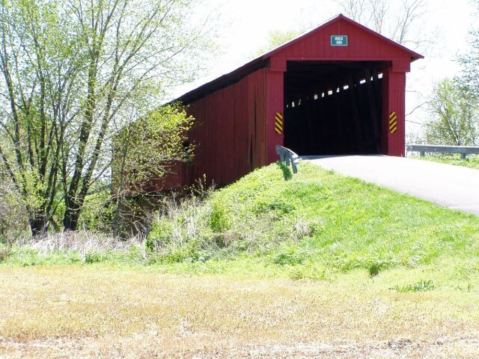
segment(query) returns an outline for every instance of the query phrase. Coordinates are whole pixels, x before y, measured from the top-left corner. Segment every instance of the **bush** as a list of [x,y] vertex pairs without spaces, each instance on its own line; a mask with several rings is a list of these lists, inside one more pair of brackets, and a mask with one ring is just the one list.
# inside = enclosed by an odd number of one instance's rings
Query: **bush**
[[291,252],[289,253],[281,253],[276,256],[275,257],[273,261],[275,264],[282,265],[295,265],[302,264],[304,260],[304,258],[296,253],[295,252]]
[[111,233],[112,229],[112,220],[114,207],[111,201],[111,195],[109,187],[102,186],[104,188],[99,188],[85,198],[84,206],[79,219],[79,227],[83,230],[107,233]]
[[99,253],[87,253],[84,260],[86,264],[98,263],[103,261],[103,255]]
[[155,222],[147,238],[146,243],[146,249],[151,252],[156,251],[162,248],[164,248],[171,243],[173,234],[173,224],[165,219]]
[[231,222],[228,216],[227,211],[224,206],[218,202],[214,202],[212,208],[209,221],[209,225],[213,232],[217,233],[221,233],[229,230],[231,226]]

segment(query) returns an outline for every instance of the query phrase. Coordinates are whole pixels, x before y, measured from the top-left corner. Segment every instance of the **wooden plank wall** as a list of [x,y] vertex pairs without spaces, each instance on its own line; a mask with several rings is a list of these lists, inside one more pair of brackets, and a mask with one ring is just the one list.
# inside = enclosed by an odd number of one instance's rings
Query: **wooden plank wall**
[[196,124],[192,132],[191,138],[196,147],[195,156],[192,166],[190,184],[205,175],[208,183],[213,183],[220,186],[228,184],[240,178],[252,170],[266,164],[266,139],[265,126],[266,106],[265,95],[266,69],[260,69],[247,76],[240,81],[200,99],[189,106],[188,112],[196,118]]

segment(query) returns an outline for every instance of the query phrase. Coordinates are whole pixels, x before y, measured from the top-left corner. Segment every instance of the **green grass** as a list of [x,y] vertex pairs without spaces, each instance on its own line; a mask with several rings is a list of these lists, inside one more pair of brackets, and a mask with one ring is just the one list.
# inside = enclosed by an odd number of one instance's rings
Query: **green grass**
[[409,269],[450,267],[455,272],[468,271],[474,276],[479,269],[479,217],[442,208],[433,204],[322,170],[314,165],[303,163],[298,174],[292,180],[284,181],[280,167],[274,165],[256,171],[230,186],[214,193],[205,203],[185,206],[169,216],[160,218],[150,234],[148,242],[158,248],[154,260],[180,270],[209,272],[248,271],[250,267],[271,274],[286,273],[294,279],[309,278],[322,279],[357,269],[366,270],[373,277],[388,269],[397,268]]
[[451,155],[443,154],[429,154],[424,157],[416,156],[411,156],[414,158],[426,160],[436,162],[466,167],[471,168],[479,169],[479,155],[472,155],[468,156],[464,161],[459,154],[449,154]]
[[432,289],[444,286],[466,289],[479,277],[479,217],[442,208],[427,202],[334,174],[309,163],[302,163],[298,174],[286,182],[278,165],[272,165],[254,172],[226,188],[213,192],[206,200],[192,199],[179,206],[172,205],[170,211],[156,220],[146,242],[146,255],[143,249],[135,246],[126,252],[89,253],[59,252],[42,255],[31,249],[13,248],[3,260],[4,264],[30,266],[34,265],[75,263],[85,265],[103,262],[131,266],[153,266],[161,271],[174,273],[222,274],[240,277],[331,280],[340,275],[358,270],[366,272],[372,280],[394,272],[397,276],[394,281],[401,290],[414,290],[419,283],[433,283]]

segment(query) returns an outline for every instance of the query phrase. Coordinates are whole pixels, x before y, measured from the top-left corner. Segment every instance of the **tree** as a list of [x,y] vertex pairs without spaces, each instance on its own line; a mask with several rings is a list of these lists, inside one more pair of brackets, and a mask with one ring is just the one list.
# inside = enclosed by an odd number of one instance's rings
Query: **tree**
[[146,116],[123,128],[115,137],[113,144],[114,153],[112,167],[112,175],[113,199],[115,203],[114,226],[115,233],[123,236],[145,232],[145,228],[149,223],[148,217],[153,209],[157,209],[162,197],[157,195],[158,189],[158,181],[192,159],[194,154],[194,144],[189,142],[189,132],[194,123],[193,119],[180,104],[171,104],[160,107]]
[[146,116],[125,127],[116,135],[113,146],[114,150],[113,172],[116,173],[113,177],[116,197],[122,197],[124,192],[142,192],[141,185],[153,178],[162,178],[166,170],[165,163],[173,161],[188,162],[193,157],[194,145],[188,143],[188,134],[194,122],[193,117],[189,116],[184,108],[180,104],[162,106]]
[[401,44],[419,45],[425,39],[412,39],[409,37],[412,27],[420,21],[425,12],[426,4],[426,0],[402,0],[395,2],[388,0],[338,0],[339,3],[346,15],[357,21],[370,27],[376,31],[385,35]]
[[[465,54],[460,58],[460,62],[462,66],[462,74],[461,79],[468,88],[473,93],[479,98],[479,28],[473,28],[470,33],[470,45],[466,54]],[[479,1],[476,0],[477,11],[479,14]]]
[[[81,57],[81,53],[74,38],[61,37],[68,25],[66,20],[63,29],[59,21],[61,14],[56,12],[52,2],[41,4],[31,1],[12,1],[2,0],[0,8],[0,35],[2,40],[0,51],[0,70],[3,77],[3,85],[0,89],[3,111],[0,115],[0,159],[4,170],[22,198],[33,234],[38,234],[46,229],[47,224],[53,215],[61,177],[60,154],[63,149],[61,144],[66,134],[65,125],[70,119],[70,106],[64,106],[72,100],[72,93],[78,90],[74,85],[79,73],[79,62],[64,54],[74,53]],[[59,73],[69,72],[68,78],[63,78]]]
[[457,80],[444,80],[436,86],[433,97],[430,103],[430,111],[434,118],[426,126],[426,138],[428,143],[463,146],[479,144],[479,120],[477,115],[478,105],[477,99]]
[[160,103],[161,96],[169,86],[189,80],[196,73],[198,60],[205,51],[204,32],[187,16],[191,12],[192,0],[29,0],[0,0],[0,34],[2,41],[0,52],[0,70],[3,80],[0,90],[1,105],[8,110],[0,114],[0,162],[23,200],[33,235],[44,233],[59,210],[63,208],[63,228],[75,231],[87,195],[92,185],[109,174],[111,159],[111,139],[116,130],[149,112]]

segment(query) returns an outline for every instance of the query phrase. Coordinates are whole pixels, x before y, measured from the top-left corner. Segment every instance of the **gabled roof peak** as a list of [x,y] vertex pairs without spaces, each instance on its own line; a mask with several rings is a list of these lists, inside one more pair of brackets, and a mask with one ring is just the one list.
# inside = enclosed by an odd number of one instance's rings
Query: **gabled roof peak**
[[397,47],[405,52],[410,54],[412,61],[424,58],[423,56],[418,53],[414,51],[409,49],[403,45],[398,43],[383,35],[375,31],[340,13],[340,14],[334,17],[328,21],[317,27],[313,29],[308,31],[301,35],[285,43],[261,56],[262,59],[268,58],[280,51],[300,41],[305,38],[310,36],[320,31],[336,22],[340,21],[344,21],[376,37],[381,40],[386,42],[393,46]]

